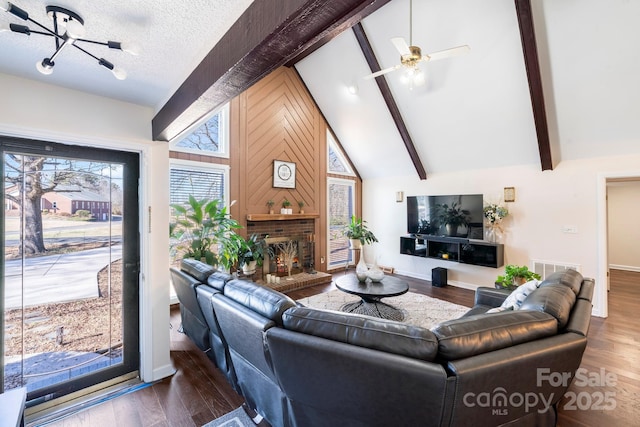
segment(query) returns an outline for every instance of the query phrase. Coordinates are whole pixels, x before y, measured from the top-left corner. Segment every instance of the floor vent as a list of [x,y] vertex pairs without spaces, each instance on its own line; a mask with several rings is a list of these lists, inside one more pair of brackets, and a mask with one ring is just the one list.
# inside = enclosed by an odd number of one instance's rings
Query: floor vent
[[580,265],[578,264],[565,263],[552,261],[538,260],[532,260],[531,263],[533,267],[534,272],[541,275],[543,281],[547,276],[557,271],[563,271],[569,269],[573,269],[580,272]]

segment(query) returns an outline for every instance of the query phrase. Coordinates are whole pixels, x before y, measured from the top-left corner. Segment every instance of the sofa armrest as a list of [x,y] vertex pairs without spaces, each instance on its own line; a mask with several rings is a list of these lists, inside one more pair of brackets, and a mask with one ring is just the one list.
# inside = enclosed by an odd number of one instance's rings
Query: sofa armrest
[[476,289],[475,300],[475,305],[480,305],[492,307],[499,307],[511,292],[511,290],[505,289],[499,289],[487,287],[480,287]]

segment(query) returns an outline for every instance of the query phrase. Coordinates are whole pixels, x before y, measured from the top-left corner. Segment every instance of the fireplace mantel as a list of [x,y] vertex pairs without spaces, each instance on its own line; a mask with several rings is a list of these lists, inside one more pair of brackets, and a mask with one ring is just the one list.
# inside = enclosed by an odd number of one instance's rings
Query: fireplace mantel
[[319,218],[319,214],[309,213],[311,214],[247,214],[247,221],[282,221],[291,220],[308,219],[312,219]]

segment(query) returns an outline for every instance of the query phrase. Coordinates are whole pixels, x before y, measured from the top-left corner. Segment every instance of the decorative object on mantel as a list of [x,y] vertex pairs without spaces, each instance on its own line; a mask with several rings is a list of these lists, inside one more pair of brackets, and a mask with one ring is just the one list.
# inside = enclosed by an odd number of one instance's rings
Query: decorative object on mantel
[[538,274],[529,270],[527,266],[509,265],[505,265],[505,274],[498,276],[495,282],[495,287],[499,289],[508,289],[512,290],[523,284],[533,279],[540,280],[541,276]]
[[509,214],[508,209],[497,203],[487,203],[483,209],[483,214],[487,222],[485,232],[485,240],[494,243],[498,242],[502,239],[503,231],[501,224],[502,220]]
[[274,160],[273,179],[273,187],[278,188],[287,188],[292,189],[296,187],[296,165],[294,162],[290,162],[278,160]]
[[304,214],[304,210],[305,202],[302,200],[298,200],[297,203],[299,207],[299,212],[300,214]]
[[287,198],[284,198],[283,202],[282,203],[281,214],[285,214],[288,215],[293,213],[291,207],[290,209],[291,203]]
[[268,213],[270,214],[274,214],[273,207],[275,203],[272,199],[271,199],[267,201],[266,204],[268,207]]
[[72,46],[96,60],[98,64],[110,70],[117,79],[122,80],[126,79],[126,72],[105,59],[94,55],[78,45],[77,42],[82,42],[105,46],[109,48],[121,50],[134,55],[139,53],[136,45],[112,41],[102,42],[83,39],[85,33],[84,20],[76,13],[63,7],[52,5],[46,6],[47,16],[53,20],[53,30],[29,17],[28,12],[5,0],[0,0],[0,9],[21,19],[35,24],[40,30],[31,29],[27,26],[11,23],[9,29],[14,32],[28,35],[35,34],[54,37],[56,51],[50,56],[36,63],[37,70],[44,75],[50,75],[55,65],[54,61],[65,47]]

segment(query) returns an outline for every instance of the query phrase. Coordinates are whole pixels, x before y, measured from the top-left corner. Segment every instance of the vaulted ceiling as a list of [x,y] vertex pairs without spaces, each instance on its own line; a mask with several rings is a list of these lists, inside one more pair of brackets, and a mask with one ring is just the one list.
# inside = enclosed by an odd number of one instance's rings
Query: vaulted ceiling
[[[415,150],[413,158],[375,80],[362,80],[371,71],[355,34],[350,28],[356,16],[382,69],[399,63],[398,54],[389,40],[393,37],[409,38],[409,0],[319,1],[232,0],[177,2],[142,0],[126,3],[109,0],[98,2],[61,0],[55,3],[74,10],[85,18],[86,38],[101,40],[136,41],[142,50],[138,57],[96,46],[87,49],[128,70],[128,79],[121,82],[77,49],[67,49],[57,58],[53,75],[43,76],[36,71],[35,63],[53,52],[52,40],[34,34],[27,36],[10,32],[0,32],[0,73],[12,74],[151,107],[160,119],[173,98],[195,117],[203,113],[197,100],[222,78],[236,87],[213,87],[230,96],[253,78],[240,69],[250,46],[238,46],[239,57],[225,71],[241,70],[241,85],[222,72],[198,92],[185,97],[180,88],[205,57],[223,41],[224,36],[249,6],[288,7],[304,11],[298,21],[322,15],[328,4],[359,5],[355,10],[335,10],[341,21],[332,23],[329,33],[320,31],[313,39],[325,44],[302,55],[266,58],[271,66],[293,63],[363,178],[408,175],[421,176],[415,165],[416,156],[427,174],[513,165],[527,165],[542,169],[539,141],[532,107],[529,81],[516,10],[519,0],[413,0],[413,41],[428,53],[467,43],[471,48],[470,54],[421,65],[427,84],[408,90],[399,70],[384,77]],[[551,154],[554,166],[565,160],[640,152],[639,94],[640,52],[635,45],[640,38],[637,18],[640,14],[640,2],[625,0],[544,0],[532,2],[542,87],[537,89],[544,95]],[[42,23],[47,21],[42,3],[31,0],[14,0],[16,4]],[[295,20],[285,20],[282,25],[262,29],[266,40],[277,41]],[[0,25],[21,22],[9,14],[0,13]],[[279,22],[275,12],[254,22]],[[355,96],[346,90],[351,84],[359,88]],[[253,47],[265,48],[258,39]]]

